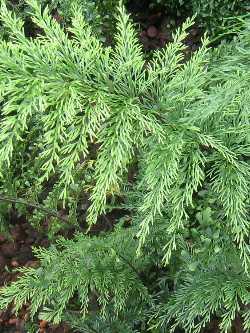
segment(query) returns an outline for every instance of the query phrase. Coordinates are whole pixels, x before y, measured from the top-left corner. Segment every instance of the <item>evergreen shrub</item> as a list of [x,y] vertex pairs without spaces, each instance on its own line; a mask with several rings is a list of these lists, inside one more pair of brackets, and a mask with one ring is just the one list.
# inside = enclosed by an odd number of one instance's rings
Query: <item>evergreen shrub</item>
[[223,33],[224,34],[231,30],[238,22],[237,19],[239,17],[244,17],[250,9],[250,5],[248,0],[211,0],[213,1],[205,0],[150,0],[150,6],[154,8],[154,7],[161,6],[167,10],[172,12],[179,11],[182,16],[187,16],[196,15],[196,22],[213,36],[215,37]]
[[[3,196],[19,198],[17,208],[21,213],[32,214],[24,210],[20,200],[43,203],[43,208],[55,212],[63,208],[67,215],[65,224],[82,222],[79,206],[89,197],[90,203],[87,212],[87,222],[90,227],[106,214],[113,202],[122,204],[130,214],[111,231],[94,236],[79,233],[71,240],[60,238],[48,249],[39,248],[34,250],[40,261],[40,268],[23,268],[17,281],[0,290],[0,308],[5,308],[12,302],[17,312],[24,304],[29,303],[32,317],[38,313],[40,317],[55,323],[66,320],[83,332],[167,332],[179,327],[190,333],[200,332],[215,316],[219,318],[221,331],[226,333],[239,315],[247,332],[250,328],[249,298],[249,170],[250,26],[247,20],[244,31],[235,42],[216,51],[208,50],[206,37],[202,46],[188,61],[184,61],[184,40],[194,21],[188,20],[175,34],[174,41],[163,49],[155,51],[151,62],[146,62],[134,28],[124,8],[120,7],[114,48],[105,47],[91,30],[80,11],[76,10],[70,27],[65,31],[36,0],[28,0],[33,21],[43,31],[38,38],[26,38],[23,28],[23,21],[6,9],[5,0],[1,2],[1,20],[9,32],[9,39],[0,41],[0,90],[1,102],[0,119],[0,159],[1,191]],[[127,179],[132,167],[137,176],[132,182]]]

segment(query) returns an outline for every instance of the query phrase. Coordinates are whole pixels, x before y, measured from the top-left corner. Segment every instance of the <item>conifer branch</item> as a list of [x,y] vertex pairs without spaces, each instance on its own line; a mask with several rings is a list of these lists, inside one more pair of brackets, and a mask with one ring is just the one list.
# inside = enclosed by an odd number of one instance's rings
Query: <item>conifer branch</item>
[[43,206],[36,203],[31,202],[18,198],[13,198],[2,196],[0,193],[0,201],[5,202],[16,204],[20,204],[24,205],[28,207],[34,208],[39,210],[42,211],[49,216],[51,216],[55,217],[60,220],[67,223],[69,222],[68,219],[62,216],[55,211],[49,209]]

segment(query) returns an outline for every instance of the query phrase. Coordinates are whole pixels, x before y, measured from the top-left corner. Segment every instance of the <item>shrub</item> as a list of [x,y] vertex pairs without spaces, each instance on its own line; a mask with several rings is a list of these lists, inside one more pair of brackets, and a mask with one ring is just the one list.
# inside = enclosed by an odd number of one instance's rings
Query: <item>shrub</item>
[[[69,25],[75,10],[80,10],[86,22],[91,25],[92,30],[102,39],[107,38],[113,31],[113,22],[117,13],[116,8],[117,0],[71,0],[73,1],[65,0],[54,0],[50,1],[46,0],[39,0],[39,2],[43,8],[47,6],[50,12],[58,21],[62,25]],[[15,11],[16,15],[27,21],[26,22],[27,30],[28,30],[28,34],[35,30],[32,26],[30,28],[29,11],[30,9],[25,0],[11,1],[5,1],[8,3],[8,7]]]
[[196,0],[191,0],[193,13],[197,13],[200,24],[210,31],[214,35],[219,33],[228,28],[229,24],[232,24],[232,20],[229,20],[229,18],[233,18],[236,22],[236,17],[245,14],[247,9],[248,1],[242,0],[244,1],[233,0],[235,1],[228,0],[226,1],[224,0],[208,1]]
[[237,16],[244,16],[249,8],[249,2],[246,0],[238,1],[240,0],[215,0],[211,1],[197,0],[153,0],[149,2],[152,7],[159,6],[159,5],[168,10],[173,11],[181,11],[182,15],[196,15],[196,20],[204,29],[208,31],[210,35],[217,36],[230,30],[237,22]]
[[57,9],[59,13],[64,21],[69,22],[74,14],[74,11],[78,8],[84,16],[85,21],[91,25],[93,31],[96,31],[100,37],[104,38],[113,32],[113,23],[117,14],[116,8],[117,8],[117,0],[76,0],[72,1],[66,0],[56,0],[50,1],[42,0],[43,4],[49,5],[51,9]]
[[[72,20],[72,27],[65,32],[35,0],[29,0],[28,4],[33,8],[33,21],[43,30],[43,34],[35,39],[25,37],[22,21],[8,11],[2,0],[1,18],[11,36],[9,41],[1,41],[0,56],[1,99],[0,152],[1,185],[3,193],[28,198],[33,196],[39,199],[47,195],[48,185],[51,189],[46,202],[57,210],[64,204],[69,214],[69,221],[77,219],[77,205],[88,192],[91,204],[88,210],[87,221],[90,227],[104,214],[111,198],[127,201],[126,208],[131,211],[130,223],[118,225],[113,232],[93,237],[79,234],[72,240],[61,239],[47,250],[40,249],[34,250],[42,265],[37,269],[21,269],[23,275],[14,283],[3,288],[0,293],[0,308],[13,302],[17,311],[29,301],[32,315],[39,312],[41,317],[56,322],[67,320],[87,332],[97,327],[107,332],[118,329],[126,333],[152,330],[165,331],[178,325],[188,332],[198,332],[216,315],[221,318],[221,330],[226,333],[238,313],[242,315],[246,331],[250,328],[249,301],[249,246],[248,242],[249,226],[249,82],[250,56],[249,23],[237,42],[216,52],[209,52],[206,38],[200,49],[185,63],[183,54],[186,31],[194,23],[190,19],[177,32],[171,45],[154,52],[152,62],[145,62],[134,28],[123,8],[119,9],[115,48],[104,47],[94,35],[79,10]],[[128,185],[127,173],[130,166],[136,164],[137,180]]]
[[[197,15],[196,21],[215,38],[221,35],[228,34],[231,30],[238,22],[237,17],[243,17],[249,9],[249,5],[247,0],[240,1],[236,0],[232,1],[230,0],[226,1],[222,0],[209,1],[195,0],[190,1],[184,0],[153,0],[143,2],[139,0],[130,1],[128,0],[120,0],[123,4],[129,7],[131,4],[137,8],[138,6],[143,10],[148,7],[154,9],[159,7],[173,14],[176,13],[184,17],[188,15]],[[84,17],[85,21],[91,25],[93,31],[103,40],[112,43],[114,31],[114,21],[117,14],[117,0],[75,0],[71,1],[67,0],[39,0],[42,7],[48,6],[51,12],[62,25],[69,25],[75,10],[80,10]],[[28,20],[27,24],[28,26],[26,30],[32,30],[32,27],[29,27],[29,8],[26,4],[26,0],[10,1],[7,3],[18,15]]]
[[[156,54],[154,61],[146,74],[145,65],[141,48],[138,44],[135,33],[126,16],[118,25],[117,46],[113,51],[109,48],[104,48],[85,23],[81,15],[73,19],[73,27],[69,30],[76,38],[69,39],[59,24],[50,17],[47,10],[43,16],[41,10],[35,1],[28,1],[36,10],[33,21],[45,31],[45,35],[33,40],[25,38],[20,19],[11,16],[7,10],[3,9],[2,18],[6,26],[12,33],[12,42],[2,41],[2,67],[3,88],[2,95],[3,105],[2,110],[0,163],[1,169],[10,174],[2,180],[9,183],[2,186],[4,191],[35,199],[45,195],[49,184],[52,193],[49,197],[50,205],[55,206],[63,202],[65,206],[71,207],[72,197],[76,199],[84,185],[94,186],[91,196],[93,204],[89,210],[89,221],[94,224],[98,215],[104,211],[107,194],[119,193],[120,180],[133,156],[135,148],[140,146],[150,132],[159,141],[164,134],[159,121],[156,116],[156,109],[159,97],[156,93],[159,89],[166,89],[156,85],[156,80],[166,74],[169,78],[171,84],[173,74],[179,67],[178,61],[182,61],[182,55],[178,53],[185,48],[180,41],[187,35],[184,31],[177,34],[175,47]],[[203,71],[203,64],[206,52],[203,47],[192,62],[186,65],[181,75],[195,67],[193,80],[197,77],[203,82],[199,71]],[[195,91],[191,99],[195,99],[201,93],[191,80],[187,89]],[[96,160],[92,149],[99,144],[98,154],[94,167],[95,171],[90,170],[90,165]],[[165,68],[165,61],[173,61],[172,67]],[[152,99],[152,111],[145,106]],[[145,101],[144,92],[153,90]],[[171,103],[178,103],[177,96],[170,99]],[[173,82],[177,87],[181,84],[174,78]],[[20,68],[17,72],[16,62],[19,62]],[[18,174],[18,170],[22,170],[22,177]],[[190,20],[185,28],[191,25]],[[136,137],[131,133],[137,133]]]

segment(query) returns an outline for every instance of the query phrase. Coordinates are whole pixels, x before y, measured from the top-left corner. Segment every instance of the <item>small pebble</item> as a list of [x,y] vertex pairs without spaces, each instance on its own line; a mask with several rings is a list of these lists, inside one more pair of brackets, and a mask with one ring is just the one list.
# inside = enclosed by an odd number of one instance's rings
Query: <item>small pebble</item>
[[152,25],[148,27],[147,32],[148,37],[153,38],[155,38],[158,34],[158,29],[154,26]]
[[47,327],[48,323],[47,321],[43,320],[41,320],[39,324],[39,327],[43,329]]
[[18,320],[17,318],[12,318],[10,319],[9,319],[8,323],[11,325],[16,325]]
[[11,261],[11,266],[14,267],[18,267],[19,265],[18,261],[14,259]]
[[194,28],[190,30],[190,34],[195,37],[196,36],[198,35],[198,30]]

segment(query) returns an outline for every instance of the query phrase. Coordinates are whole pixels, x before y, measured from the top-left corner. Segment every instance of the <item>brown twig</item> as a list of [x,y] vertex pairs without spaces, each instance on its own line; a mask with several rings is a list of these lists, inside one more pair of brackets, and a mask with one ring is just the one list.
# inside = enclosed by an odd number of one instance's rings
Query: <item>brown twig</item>
[[55,217],[63,221],[68,223],[68,219],[60,215],[55,211],[48,209],[43,206],[36,203],[26,201],[22,199],[18,198],[13,198],[7,197],[0,195],[0,201],[5,202],[16,204],[22,204],[39,210],[42,211],[48,215],[51,216]]

